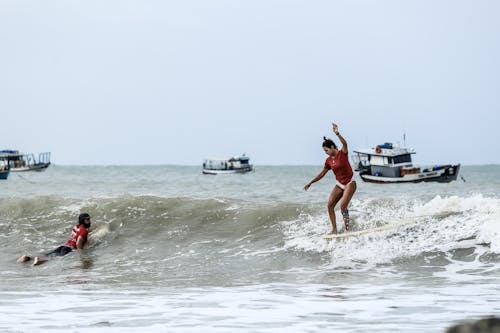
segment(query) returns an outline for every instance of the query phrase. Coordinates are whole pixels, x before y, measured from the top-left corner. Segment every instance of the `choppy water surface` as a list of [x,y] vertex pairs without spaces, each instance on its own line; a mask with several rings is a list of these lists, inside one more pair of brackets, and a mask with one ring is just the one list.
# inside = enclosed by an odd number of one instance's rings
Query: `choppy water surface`
[[[199,168],[175,166],[87,167],[51,166],[45,173],[10,174],[9,180],[0,182],[0,264],[0,331],[11,332],[40,331],[49,332],[146,332],[249,331],[253,332],[288,331],[296,332],[329,330],[349,332],[442,332],[454,323],[500,314],[500,166],[462,167],[461,175],[466,179],[447,184],[417,184],[377,185],[358,182],[358,190],[350,206],[356,229],[394,225],[386,231],[327,242],[323,235],[329,231],[326,202],[334,180],[328,176],[304,193],[303,186],[320,171],[318,167],[258,167],[253,174],[205,176]],[[25,253],[38,254],[64,243],[81,210],[93,215],[93,236],[87,250],[56,259],[38,267],[16,263],[16,258]]]

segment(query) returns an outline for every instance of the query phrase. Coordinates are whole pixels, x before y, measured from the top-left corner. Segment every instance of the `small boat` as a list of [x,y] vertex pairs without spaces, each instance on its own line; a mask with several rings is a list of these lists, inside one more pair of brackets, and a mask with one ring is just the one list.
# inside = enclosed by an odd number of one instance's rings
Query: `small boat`
[[222,158],[208,158],[204,160],[203,165],[203,174],[213,174],[211,175],[220,174],[246,173],[253,170],[253,166],[249,163],[250,159],[244,155],[240,157]]
[[34,154],[30,153],[26,154],[25,153],[21,153],[17,150],[0,150],[0,161],[8,164],[10,171],[14,172],[27,171],[42,171],[46,169],[51,164],[50,159],[50,152],[46,152],[40,153],[37,160]]
[[8,165],[3,165],[5,166],[0,166],[0,180],[5,179],[7,179],[10,172]]
[[355,154],[354,159],[356,163],[355,169],[359,174],[363,181],[374,183],[406,183],[411,182],[415,183],[420,182],[438,182],[447,183],[456,180],[460,169],[460,164],[454,165],[449,164],[445,165],[439,165],[423,168],[417,167],[412,164],[412,155],[417,153],[413,149],[408,148],[394,147],[392,143],[385,143],[374,148],[369,149],[354,151]]

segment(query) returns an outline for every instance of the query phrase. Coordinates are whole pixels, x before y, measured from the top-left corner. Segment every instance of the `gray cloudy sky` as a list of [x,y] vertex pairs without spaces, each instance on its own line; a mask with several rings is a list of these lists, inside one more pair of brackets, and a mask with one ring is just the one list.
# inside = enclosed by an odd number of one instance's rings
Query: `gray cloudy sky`
[[321,149],[322,135],[331,135],[331,122],[336,121],[353,149],[373,146],[386,141],[401,142],[405,132],[407,145],[417,149],[416,163],[456,163],[471,164],[500,163],[500,19],[500,1],[420,0],[266,1],[208,0],[193,1],[135,0],[90,0],[80,1],[0,0],[0,108],[1,116],[0,147],[32,152],[50,151],[55,164],[199,164],[206,156],[230,156],[246,152],[255,164],[322,164],[325,157]]

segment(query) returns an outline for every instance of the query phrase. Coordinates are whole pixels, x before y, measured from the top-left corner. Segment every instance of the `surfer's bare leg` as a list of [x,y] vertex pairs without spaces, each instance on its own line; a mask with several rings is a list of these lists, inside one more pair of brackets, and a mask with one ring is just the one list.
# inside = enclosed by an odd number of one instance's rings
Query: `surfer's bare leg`
[[25,255],[21,256],[21,257],[17,259],[17,262],[21,263],[26,262],[31,260],[31,257],[26,255]]
[[330,195],[328,203],[328,211],[330,220],[332,225],[332,229],[330,233],[328,234],[335,234],[337,233],[336,220],[334,209],[336,205],[342,196],[343,191],[339,187],[335,186]]
[[44,263],[49,260],[47,258],[39,257],[35,257],[34,259],[33,266],[38,265],[40,265]]
[[[354,181],[353,181],[347,185],[346,186],[343,192],[341,206],[340,205],[341,211],[341,212],[347,212],[348,206],[357,188],[356,182]],[[343,219],[345,224],[346,230],[348,230],[350,226],[349,225],[350,219],[348,213],[345,214],[343,213]]]

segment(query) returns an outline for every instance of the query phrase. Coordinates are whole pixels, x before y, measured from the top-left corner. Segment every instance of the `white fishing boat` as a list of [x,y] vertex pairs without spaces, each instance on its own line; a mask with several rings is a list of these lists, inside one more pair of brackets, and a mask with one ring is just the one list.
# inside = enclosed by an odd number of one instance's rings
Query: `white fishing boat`
[[223,174],[246,173],[252,171],[253,167],[250,163],[250,159],[244,155],[240,157],[222,158],[208,158],[204,160],[203,165],[203,174],[212,174],[210,175]]
[[454,165],[449,164],[443,165],[435,165],[423,168],[412,165],[412,155],[417,153],[413,149],[408,148],[394,147],[392,143],[385,143],[374,148],[354,151],[355,154],[354,159],[356,164],[355,169],[359,174],[363,181],[375,183],[386,183],[431,182],[441,182],[446,183],[456,180],[460,168],[460,164]]
[[32,171],[42,171],[46,169],[51,164],[50,159],[50,152],[39,153],[39,155],[37,159],[34,154],[30,153],[21,153],[17,150],[0,150],[0,160],[8,165],[11,172]]

